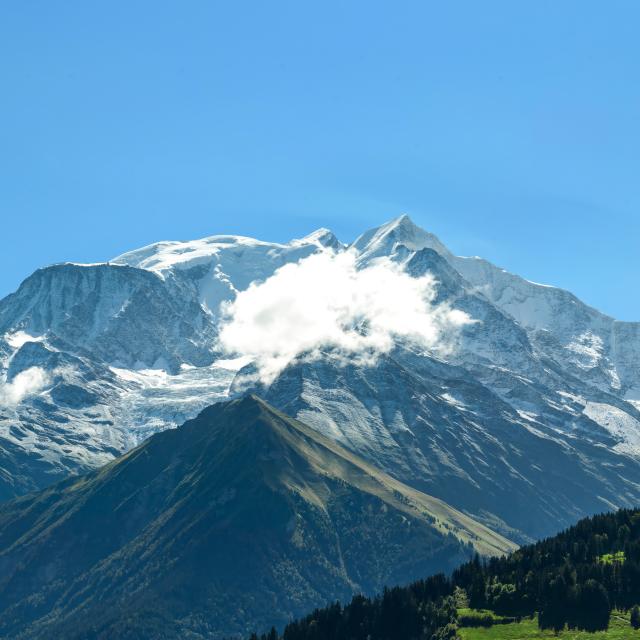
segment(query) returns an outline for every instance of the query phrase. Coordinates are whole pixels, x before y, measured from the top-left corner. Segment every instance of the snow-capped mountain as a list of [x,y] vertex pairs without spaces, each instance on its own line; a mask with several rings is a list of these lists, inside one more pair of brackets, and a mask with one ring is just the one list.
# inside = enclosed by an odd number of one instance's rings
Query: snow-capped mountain
[[202,308],[215,318],[219,312],[221,302],[234,299],[236,293],[247,288],[252,282],[267,279],[279,266],[302,259],[319,249],[328,248],[339,250],[345,248],[331,232],[325,229],[321,229],[300,240],[294,240],[287,244],[270,243],[239,236],[215,236],[191,242],[162,242],[121,255],[113,260],[114,264],[126,265],[154,273],[164,280],[176,279],[195,287],[196,297]]
[[192,242],[163,242],[121,255],[106,265],[57,265],[37,271],[0,304],[0,373],[2,380],[0,419],[0,497],[9,498],[73,472],[93,467],[139,442],[150,433],[182,423],[210,403],[244,389],[247,360],[220,352],[217,342],[223,302],[231,302],[253,282],[266,280],[279,268],[324,251],[355,252],[359,269],[387,257],[416,279],[430,273],[437,280],[437,302],[465,312],[475,321],[462,326],[457,348],[445,356],[430,354],[402,340],[372,366],[347,366],[329,352],[318,361],[293,363],[259,392],[274,404],[362,455],[402,481],[441,498],[517,540],[543,535],[590,512],[637,503],[640,498],[640,323],[619,322],[591,308],[562,289],[531,283],[478,258],[455,257],[438,239],[403,216],[364,234],[347,246],[325,229],[285,245],[232,236],[216,236]]
[[207,405],[226,397],[236,371],[243,362],[222,357],[215,348],[220,305],[257,279],[265,279],[283,264],[294,262],[327,247],[343,249],[330,232],[323,230],[287,244],[267,243],[242,237],[216,236],[193,242],[162,242],[129,253],[102,264],[58,264],[38,270],[21,284],[18,290],[0,302],[0,500],[19,495],[75,473],[95,468],[134,446],[153,433],[182,423]]

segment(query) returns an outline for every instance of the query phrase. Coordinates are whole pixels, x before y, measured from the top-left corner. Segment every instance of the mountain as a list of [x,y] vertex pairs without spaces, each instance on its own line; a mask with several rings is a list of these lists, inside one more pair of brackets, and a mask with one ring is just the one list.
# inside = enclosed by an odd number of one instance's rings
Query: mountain
[[528,420],[495,392],[468,375],[467,371],[452,365],[423,360],[400,349],[390,356],[381,358],[373,370],[327,362],[295,365],[287,369],[268,388],[260,390],[268,401],[372,461],[402,481],[437,496],[519,542],[547,535],[554,523],[568,524],[603,505],[637,501],[637,487],[640,477],[637,460],[613,451],[614,441],[599,432],[589,434],[589,422],[583,421],[581,436],[565,437],[554,427],[565,415],[550,415],[547,422]]
[[238,364],[221,358],[214,346],[218,328],[220,303],[231,298],[255,279],[265,279],[286,262],[294,262],[323,248],[338,246],[336,239],[324,230],[288,244],[265,243],[237,236],[214,236],[200,241],[184,243],[159,243],[124,255],[109,263],[85,265],[68,263],[41,268],[23,282],[17,291],[0,301],[0,457],[7,462],[0,467],[0,501],[46,486],[73,473],[82,473],[97,467],[138,444],[150,434],[182,423],[213,402],[226,397]]
[[281,413],[253,395],[209,407],[183,426],[157,434],[120,458],[85,476],[67,479],[47,489],[0,505],[0,637],[5,638],[216,638],[274,624],[279,626],[310,608],[359,592],[372,593],[387,584],[402,583],[435,571],[449,571],[476,552],[489,556],[514,550],[515,545],[441,501],[402,484],[304,424]]
[[220,351],[217,345],[222,303],[235,300],[237,293],[272,276],[277,269],[323,251],[353,252],[360,270],[387,258],[416,279],[430,273],[437,281],[436,302],[467,313],[475,321],[462,327],[456,348],[445,355],[420,349],[403,339],[371,366],[350,366],[329,350],[313,362],[293,362],[266,386],[248,386],[272,403],[410,486],[440,498],[520,544],[547,535],[585,515],[612,508],[634,506],[640,499],[640,323],[619,322],[594,310],[564,290],[529,282],[481,259],[455,256],[434,236],[402,216],[343,245],[326,229],[283,245],[234,236],[217,236],[189,242],[163,242],[124,254],[109,263],[97,265],[56,265],[37,271],[0,304],[0,452],[0,499],[7,499],[101,465],[156,432],[182,423],[210,404],[245,392],[253,364]]
[[[620,360],[618,351],[606,351],[607,333],[615,323],[603,330],[594,319],[591,332],[600,331],[602,348],[599,357],[576,364],[577,344],[585,330],[584,318],[605,318],[563,291],[533,284],[494,268],[489,273],[502,273],[514,292],[509,306],[486,294],[492,280],[482,285],[477,273],[473,282],[466,278],[476,260],[452,256],[434,236],[417,228],[406,216],[362,236],[354,243],[362,267],[381,256],[389,256],[416,278],[430,272],[438,282],[438,301],[449,303],[479,321],[463,328],[459,348],[443,360],[403,343],[371,368],[348,366],[329,355],[320,362],[293,364],[261,391],[271,403],[358,452],[403,481],[447,501],[520,543],[548,535],[559,526],[567,526],[586,514],[618,506],[632,506],[638,503],[640,418],[631,377],[634,343],[627,344],[627,358]],[[527,300],[538,296],[553,308],[543,329],[541,302],[531,303],[532,319],[526,324],[512,315],[514,299]],[[525,314],[527,304],[521,301],[520,313]]]

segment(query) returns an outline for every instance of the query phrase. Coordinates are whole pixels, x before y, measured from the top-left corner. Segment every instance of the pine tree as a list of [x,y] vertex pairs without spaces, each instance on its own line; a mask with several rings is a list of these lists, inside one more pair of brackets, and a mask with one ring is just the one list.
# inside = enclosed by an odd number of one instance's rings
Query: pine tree
[[539,625],[541,629],[551,629],[557,633],[562,630],[568,620],[568,616],[570,609],[568,601],[569,590],[563,577],[561,575],[553,579],[549,580],[544,588],[543,595],[543,604],[539,616]]
[[640,628],[640,608],[637,604],[631,609],[630,616],[630,622],[632,627],[636,630]]
[[592,632],[600,630],[607,630],[611,614],[609,598],[605,589],[597,580],[590,579],[580,586],[578,593],[576,612],[576,620],[579,628]]

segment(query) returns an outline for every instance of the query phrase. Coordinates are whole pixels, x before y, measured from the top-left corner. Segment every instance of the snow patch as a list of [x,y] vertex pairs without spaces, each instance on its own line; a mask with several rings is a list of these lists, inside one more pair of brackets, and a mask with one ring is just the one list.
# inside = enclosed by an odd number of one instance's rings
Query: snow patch
[[467,409],[466,405],[461,401],[449,393],[446,392],[439,395],[444,401],[453,406],[459,409]]
[[20,330],[12,333],[8,333],[3,336],[5,340],[12,348],[17,349],[21,348],[25,343],[30,342],[40,342],[44,341],[44,336],[34,336],[27,333],[24,331]]
[[602,358],[604,349],[602,338],[590,331],[586,331],[575,338],[576,339],[564,347],[573,354],[573,362],[579,367],[586,370],[596,367]]
[[538,422],[539,420],[539,416],[538,414],[534,412],[517,409],[517,413],[524,419],[530,422]]
[[244,367],[251,363],[252,359],[250,356],[242,356],[234,358],[216,360],[215,365],[221,368],[231,371],[238,371]]
[[593,402],[587,402],[583,413],[607,431],[621,442],[614,448],[622,452],[630,452],[636,455],[640,454],[640,421],[618,408],[609,404]]
[[117,375],[121,379],[129,382],[133,382],[143,386],[161,386],[167,383],[170,376],[164,369],[129,369],[114,367],[110,367],[111,371]]

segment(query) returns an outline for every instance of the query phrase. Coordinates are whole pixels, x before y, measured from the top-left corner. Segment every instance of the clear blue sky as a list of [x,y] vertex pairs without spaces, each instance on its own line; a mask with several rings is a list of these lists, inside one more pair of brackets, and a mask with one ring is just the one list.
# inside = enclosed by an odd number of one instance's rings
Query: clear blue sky
[[640,320],[640,37],[640,2],[630,1],[380,2],[276,2],[154,1],[64,2],[3,2],[0,11],[0,297],[10,292],[36,267],[61,260],[101,261],[132,248],[163,239],[188,239],[218,233],[236,233],[283,241],[326,225],[344,240],[403,212],[437,235],[456,253],[481,255],[530,279],[567,287],[591,304],[619,318]]

